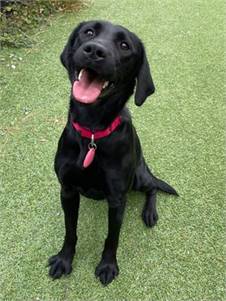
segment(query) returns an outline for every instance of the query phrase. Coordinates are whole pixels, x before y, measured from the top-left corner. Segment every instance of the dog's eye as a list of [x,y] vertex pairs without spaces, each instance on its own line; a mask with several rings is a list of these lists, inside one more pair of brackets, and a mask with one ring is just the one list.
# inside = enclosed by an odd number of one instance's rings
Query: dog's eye
[[94,36],[94,31],[91,29],[87,29],[85,32],[86,36],[90,37]]
[[129,48],[129,45],[125,42],[123,40],[123,43],[122,41],[120,45],[121,49],[126,50],[130,49]]

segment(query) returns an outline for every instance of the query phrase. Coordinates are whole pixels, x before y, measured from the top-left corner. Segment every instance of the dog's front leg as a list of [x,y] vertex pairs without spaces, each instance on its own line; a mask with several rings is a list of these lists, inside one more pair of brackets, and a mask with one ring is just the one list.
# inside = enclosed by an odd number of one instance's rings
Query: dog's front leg
[[72,188],[65,187],[61,186],[61,202],[64,213],[65,225],[65,237],[63,245],[61,250],[58,254],[53,256],[49,258],[49,267],[50,265],[49,275],[54,279],[60,278],[63,274],[68,275],[72,270],[72,263],[75,252],[75,248],[77,241],[77,232],[76,234],[78,215],[79,209],[80,197],[78,192]]
[[125,206],[125,197],[120,205],[114,208],[109,206],[108,213],[108,235],[105,241],[104,249],[102,254],[102,258],[100,262],[96,268],[95,274],[100,280],[103,285],[109,284],[119,273],[119,269],[117,264],[117,260],[116,256],[119,238],[120,231],[122,223],[124,210]]

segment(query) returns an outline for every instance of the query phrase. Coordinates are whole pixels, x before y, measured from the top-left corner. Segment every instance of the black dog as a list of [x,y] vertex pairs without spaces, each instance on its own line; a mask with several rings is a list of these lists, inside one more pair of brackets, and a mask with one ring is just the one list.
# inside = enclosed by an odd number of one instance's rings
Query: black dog
[[77,237],[76,232],[80,198],[80,193],[88,198],[97,199],[106,198],[109,206],[108,215],[108,235],[106,239],[101,260],[96,269],[95,274],[104,285],[110,283],[119,273],[116,256],[120,231],[126,200],[126,194],[130,189],[145,192],[146,199],[142,215],[145,224],[150,228],[156,224],[158,217],[156,209],[156,194],[158,190],[177,195],[176,191],[166,183],[156,178],[150,171],[143,157],[139,139],[133,126],[129,112],[125,107],[125,103],[132,94],[136,84],[135,102],[139,107],[155,90],[144,48],[138,37],[123,27],[114,25],[108,22],[98,21],[82,22],[72,33],[61,55],[61,61],[67,70],[72,85],[68,121],[60,139],[55,159],[55,171],[61,185],[61,201],[64,212],[66,233],[62,248],[59,253],[49,259],[50,270],[49,275],[55,279],[71,272]]

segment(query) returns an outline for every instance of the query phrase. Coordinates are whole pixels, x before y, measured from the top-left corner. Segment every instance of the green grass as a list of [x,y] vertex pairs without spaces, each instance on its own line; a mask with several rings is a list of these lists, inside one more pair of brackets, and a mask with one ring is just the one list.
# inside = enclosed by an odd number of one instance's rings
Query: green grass
[[[200,1],[170,0],[162,1],[130,0],[112,1],[98,0],[77,15],[73,14],[59,16],[54,19],[51,27],[40,29],[36,36],[39,42],[32,50],[3,50],[1,55],[8,57],[13,52],[16,58],[16,68],[1,67],[1,82],[0,177],[0,300],[40,300],[44,301],[67,300],[130,300],[211,301],[224,300],[224,226],[223,207],[225,194],[224,145],[224,121],[225,107],[223,99],[224,93],[223,27],[224,10],[223,1]],[[145,228],[140,217],[144,198],[142,194],[130,193],[118,253],[120,276],[105,289],[94,276],[94,270],[100,258],[107,227],[106,213],[107,209],[106,203],[100,203],[84,199],[81,205],[77,251],[71,276],[53,282],[48,276],[48,270],[45,266],[49,256],[55,254],[61,246],[64,233],[63,216],[59,200],[59,186],[53,171],[53,161],[58,139],[66,120],[70,85],[65,71],[59,61],[59,55],[73,27],[83,19],[109,19],[124,25],[137,33],[145,43],[157,91],[141,108],[136,108],[131,98],[129,106],[143,146],[145,157],[157,175],[171,183],[180,192],[180,199],[162,194],[158,194],[158,210],[160,218],[158,225],[152,230]]]

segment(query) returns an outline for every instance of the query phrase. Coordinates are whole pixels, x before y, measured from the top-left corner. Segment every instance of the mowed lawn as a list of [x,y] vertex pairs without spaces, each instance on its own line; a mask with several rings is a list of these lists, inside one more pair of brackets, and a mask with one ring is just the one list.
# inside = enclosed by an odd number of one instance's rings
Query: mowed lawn
[[[223,1],[187,1],[183,0],[149,1],[122,0],[116,1],[97,0],[91,2],[87,8],[77,13],[60,15],[53,19],[50,27],[40,28],[35,37],[37,44],[31,49],[12,50],[2,49],[2,55],[6,57],[13,53],[17,58],[14,69],[3,64],[1,68],[0,165],[0,300],[39,300],[44,301],[109,300],[180,301],[184,300],[211,301],[225,300],[224,289],[224,225],[223,206],[225,197],[224,122],[225,109],[224,96],[223,23],[224,13]],[[79,223],[79,237],[72,275],[53,282],[48,276],[47,259],[60,249],[64,234],[64,221],[59,199],[59,186],[53,170],[53,162],[58,140],[66,120],[70,86],[66,73],[59,60],[59,56],[70,32],[78,22],[88,19],[105,19],[124,25],[139,35],[145,44],[157,92],[140,108],[135,107],[132,97],[129,106],[142,143],[145,156],[154,173],[174,186],[180,194],[179,199],[159,192],[158,197],[159,223],[152,230],[145,228],[140,217],[144,199],[144,195],[132,193],[128,195],[128,202],[118,251],[119,277],[107,287],[103,287],[93,274],[99,261],[107,229],[107,207],[105,202],[97,202],[82,198]]]

